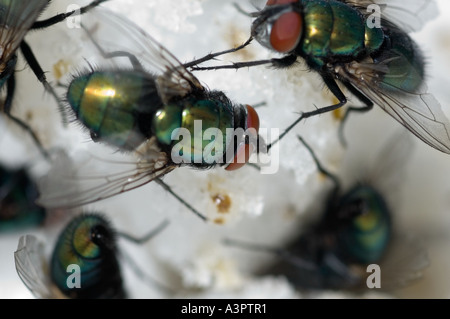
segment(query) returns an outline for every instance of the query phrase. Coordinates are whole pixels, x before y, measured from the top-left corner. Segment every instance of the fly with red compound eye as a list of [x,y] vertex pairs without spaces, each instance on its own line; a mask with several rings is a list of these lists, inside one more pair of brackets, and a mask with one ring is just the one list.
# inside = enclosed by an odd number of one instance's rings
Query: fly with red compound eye
[[[407,7],[398,0],[383,3],[379,0],[268,0],[264,9],[248,14],[256,19],[252,23],[250,39],[237,48],[209,55],[214,57],[242,49],[255,39],[264,47],[284,55],[283,57],[265,60],[240,62],[228,65],[205,67],[193,66],[191,70],[231,69],[268,64],[276,68],[286,68],[295,64],[299,58],[303,59],[309,68],[319,74],[326,86],[337,99],[338,103],[302,113],[280,138],[303,119],[335,110],[347,104],[347,97],[338,85],[338,81],[365,106],[361,107],[348,107],[341,124],[343,124],[351,112],[364,112],[370,110],[374,104],[378,105],[412,133],[428,145],[442,152],[450,154],[450,122],[442,111],[439,103],[427,90],[425,79],[425,65],[423,55],[419,47],[407,33],[419,30],[436,11],[435,2],[427,0],[409,1]],[[344,144],[343,125],[341,125],[340,137]],[[377,16],[377,7],[381,13]]]

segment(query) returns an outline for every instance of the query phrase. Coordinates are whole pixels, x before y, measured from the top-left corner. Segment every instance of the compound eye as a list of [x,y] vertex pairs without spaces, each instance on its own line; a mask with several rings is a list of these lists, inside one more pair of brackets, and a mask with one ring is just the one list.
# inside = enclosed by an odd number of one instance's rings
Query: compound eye
[[245,165],[256,148],[256,143],[258,135],[260,124],[259,117],[257,113],[254,108],[249,105],[246,105],[247,111],[247,132],[250,137],[250,143],[248,144],[243,143],[238,146],[235,156],[233,160],[226,168],[226,170],[230,171],[238,169]]
[[259,117],[255,109],[249,105],[246,105],[247,111],[247,128],[251,128],[255,129],[256,133],[259,131],[260,124]]
[[[300,40],[302,34],[303,24],[302,17],[299,13],[291,11],[283,14],[273,23],[270,36],[270,43],[273,49],[281,53],[285,53],[294,50]],[[283,5],[296,2],[299,0],[268,0],[265,6],[279,5]]]
[[274,23],[271,30],[270,37],[270,41],[272,48],[278,52],[282,53],[286,53],[291,51],[295,49],[299,42],[302,35],[303,24],[302,17],[299,13],[293,11],[282,14]]
[[244,166],[249,160],[250,156],[253,152],[254,148],[253,144],[243,144],[238,146],[238,148],[235,156],[233,160],[225,169],[229,171],[237,170],[238,169]]

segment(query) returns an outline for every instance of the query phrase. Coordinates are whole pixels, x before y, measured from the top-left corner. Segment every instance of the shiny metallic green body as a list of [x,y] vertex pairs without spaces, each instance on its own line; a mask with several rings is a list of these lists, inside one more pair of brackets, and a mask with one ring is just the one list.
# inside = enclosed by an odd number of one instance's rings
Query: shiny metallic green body
[[[181,161],[203,165],[213,164],[222,160],[223,156],[229,145],[231,139],[224,136],[227,128],[234,129],[235,123],[234,106],[223,93],[216,91],[201,91],[182,97],[173,98],[167,103],[163,103],[158,91],[155,77],[150,74],[134,70],[130,71],[120,71],[97,71],[76,77],[70,84],[67,95],[67,100],[75,113],[78,120],[88,128],[94,140],[101,141],[125,150],[132,150],[151,137],[155,136],[162,151],[170,152],[177,142],[182,149],[179,155]],[[211,135],[210,139],[204,139],[205,133]],[[185,137],[184,133],[188,133],[189,137]]]
[[321,67],[329,61],[339,59],[340,62],[349,61],[353,60],[365,54],[366,50],[374,51],[380,47],[383,41],[383,32],[379,29],[371,29],[367,27],[364,16],[358,11],[346,4],[338,1],[318,0],[302,0],[304,21],[305,28],[302,43],[296,48],[300,51],[300,55],[308,57],[308,62],[317,67]]
[[411,38],[407,34],[392,26],[386,32],[388,35],[384,45],[387,49],[381,50],[378,54],[374,55],[374,60],[378,63],[385,62],[389,70],[383,78],[380,85],[383,89],[399,91],[404,91],[414,93],[423,83],[425,75],[423,57],[420,50]]
[[[117,254],[114,234],[109,225],[101,216],[94,214],[87,214],[76,217],[68,224],[59,237],[53,252],[50,271],[53,283],[69,298],[89,299],[120,298],[125,297]],[[76,272],[67,270],[70,265],[74,265],[79,266],[80,273],[78,273],[81,283],[80,287],[68,287],[67,282],[73,283],[74,281],[69,276],[78,274]]]
[[294,260],[282,260],[277,263],[264,274],[283,275],[295,285],[304,289],[344,289],[365,286],[365,271],[368,264],[381,264],[383,256],[386,252],[392,235],[391,213],[380,193],[368,185],[358,185],[342,196],[334,194],[329,202],[324,215],[317,224],[305,230],[287,249],[290,256],[300,256],[299,261],[309,261],[312,265],[298,263]]
[[143,72],[133,71],[97,71],[75,78],[70,84],[67,95],[67,100],[78,118],[89,130],[93,139],[101,141],[116,146],[121,149],[130,150],[134,149],[148,138],[151,133],[149,121],[158,108],[163,105],[157,95],[153,96],[153,100],[148,100],[149,96],[144,95],[146,91],[156,91],[154,78]]
[[[231,103],[225,103],[212,99],[206,99],[188,98],[178,102],[178,105],[166,105],[158,114],[154,119],[154,131],[159,141],[171,146],[175,144],[180,143],[177,148],[180,154],[176,154],[180,159],[190,163],[205,164],[212,164],[216,162],[221,161],[229,143],[229,138],[224,138],[227,128],[234,129],[234,115]],[[180,130],[180,128],[185,129],[186,137]],[[176,137],[180,134],[180,138]]]
[[343,258],[355,263],[365,264],[378,263],[385,252],[391,238],[391,214],[381,194],[371,187],[367,186],[357,186],[351,190],[341,198],[337,212],[329,212],[335,214],[346,209],[346,206],[359,201],[362,205],[361,214],[353,218],[337,235],[337,244],[339,252]]
[[413,92],[422,84],[424,73],[424,63],[418,49],[406,33],[402,32],[396,27],[381,19],[381,28],[371,27],[366,18],[360,11],[345,3],[335,0],[300,0],[304,21],[303,37],[295,50],[296,54],[303,57],[311,68],[322,73],[328,67],[333,67],[341,63],[349,63],[353,61],[363,61],[368,58],[372,59],[381,66],[386,61],[388,68],[387,74],[381,79],[379,84],[385,88],[393,87]]

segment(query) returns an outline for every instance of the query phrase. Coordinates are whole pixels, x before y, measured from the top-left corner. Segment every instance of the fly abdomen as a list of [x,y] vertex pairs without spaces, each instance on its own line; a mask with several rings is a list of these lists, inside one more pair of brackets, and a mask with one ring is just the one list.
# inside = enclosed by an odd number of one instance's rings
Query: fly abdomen
[[387,39],[385,44],[381,49],[379,53],[374,56],[374,61],[378,64],[385,64],[388,70],[381,79],[380,86],[387,90],[404,91],[414,93],[423,85],[425,73],[423,57],[419,48],[409,36],[392,25],[387,32]]
[[68,87],[67,99],[77,118],[91,133],[92,138],[96,141],[101,141],[125,150],[133,150],[143,142],[150,137],[150,123],[143,120],[149,120],[156,110],[162,103],[157,93],[154,78],[150,74],[133,70],[134,71],[96,71],[74,78]]
[[[89,299],[104,298],[125,298],[121,274],[118,259],[114,232],[107,221],[99,215],[95,214],[89,214],[87,215],[81,215],[68,224],[60,236],[53,253],[51,263],[51,277],[54,284],[67,296],[71,298]],[[68,266],[79,268],[75,271]],[[79,281],[79,285],[75,284]]]
[[366,51],[367,54],[371,54],[381,48],[385,40],[385,35],[382,28],[378,27],[370,27],[366,20],[365,27],[365,38],[364,43]]

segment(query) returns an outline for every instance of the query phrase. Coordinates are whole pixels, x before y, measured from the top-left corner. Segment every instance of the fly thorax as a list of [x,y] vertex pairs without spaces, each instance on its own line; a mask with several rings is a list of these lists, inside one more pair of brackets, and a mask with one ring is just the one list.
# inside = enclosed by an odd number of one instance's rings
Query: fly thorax
[[306,1],[304,5],[305,33],[302,45],[302,51],[318,64],[321,59],[327,59],[334,56],[346,57],[350,58],[358,56],[364,51],[365,31],[365,26],[364,19],[361,13],[356,9],[343,2],[322,0]]
[[339,234],[339,245],[344,253],[354,262],[363,263],[371,263],[378,262],[381,257],[384,253],[391,237],[391,219],[390,212],[381,194],[371,187],[367,186],[357,186],[349,192],[342,198],[339,211],[348,210],[350,214],[348,218],[348,225]]
[[192,97],[179,101],[177,105],[173,104],[165,105],[164,108],[157,112],[154,123],[155,135],[160,143],[171,147],[171,158],[172,162],[179,164],[183,163],[201,166],[210,165],[214,165],[222,162],[224,152],[228,143],[226,136],[227,128],[233,128],[233,116],[231,104],[228,104],[228,99],[224,100],[212,94],[210,96],[199,98]]

